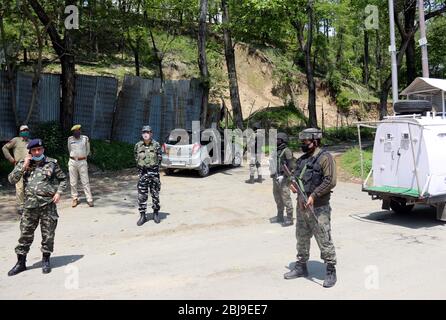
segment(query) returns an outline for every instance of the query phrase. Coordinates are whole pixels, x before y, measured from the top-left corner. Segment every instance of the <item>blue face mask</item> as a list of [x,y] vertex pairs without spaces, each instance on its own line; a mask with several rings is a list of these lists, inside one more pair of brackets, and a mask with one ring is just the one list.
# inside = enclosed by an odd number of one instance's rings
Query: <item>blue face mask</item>
[[44,154],[42,154],[42,155],[38,157],[34,157],[33,155],[32,160],[36,161],[40,161],[43,160],[44,156]]

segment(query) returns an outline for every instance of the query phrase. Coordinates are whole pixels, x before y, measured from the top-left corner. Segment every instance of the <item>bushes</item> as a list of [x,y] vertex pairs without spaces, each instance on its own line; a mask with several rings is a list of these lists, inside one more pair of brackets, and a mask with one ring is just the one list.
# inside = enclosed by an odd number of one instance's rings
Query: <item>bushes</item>
[[90,162],[98,167],[103,170],[118,170],[135,166],[135,161],[133,155],[133,145],[121,142],[107,142],[99,140],[91,140],[91,154]]
[[[349,150],[340,157],[340,166],[351,174],[356,177],[361,177],[361,168],[360,155],[360,151],[358,147],[354,147]],[[364,162],[364,179],[372,167],[372,148],[368,148],[363,150]]]
[[[113,142],[107,142],[99,140],[90,140],[91,148],[91,154],[89,160],[90,163],[98,167],[102,170],[118,170],[135,166],[133,155],[133,145],[125,143],[112,141]],[[63,132],[61,126],[56,122],[49,122],[38,125],[33,132],[33,138],[39,138],[43,140],[45,147],[45,154],[53,158],[57,159],[63,170],[66,172],[68,171],[68,165],[69,157],[67,145],[67,139],[71,132]],[[0,166],[0,170],[4,170],[5,165]]]

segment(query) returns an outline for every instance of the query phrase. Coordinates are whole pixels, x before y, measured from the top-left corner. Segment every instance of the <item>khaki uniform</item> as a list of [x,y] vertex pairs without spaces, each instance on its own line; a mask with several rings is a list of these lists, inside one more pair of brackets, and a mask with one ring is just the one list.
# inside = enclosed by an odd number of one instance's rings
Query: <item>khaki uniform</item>
[[91,192],[89,183],[88,168],[87,158],[90,153],[90,145],[89,138],[82,134],[78,140],[73,136],[68,137],[68,148],[70,159],[68,163],[70,181],[71,191],[71,195],[73,199],[78,199],[78,193],[77,186],[79,177],[82,184],[85,195],[88,202],[92,202],[93,198]]
[[[27,145],[29,140],[21,137],[15,137],[3,146],[2,150],[5,157],[8,161],[17,163],[26,157],[28,153]],[[22,210],[24,203],[24,190],[23,179],[21,178],[16,184],[16,202],[18,207]],[[12,150],[12,155],[10,154]]]

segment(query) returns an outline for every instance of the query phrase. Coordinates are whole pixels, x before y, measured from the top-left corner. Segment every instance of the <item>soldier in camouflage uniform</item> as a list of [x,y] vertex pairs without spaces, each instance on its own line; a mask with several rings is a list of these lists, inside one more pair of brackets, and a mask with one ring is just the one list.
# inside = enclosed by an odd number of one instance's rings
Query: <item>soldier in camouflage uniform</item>
[[[260,155],[256,153],[261,152],[262,145],[260,145],[258,129],[261,126],[257,123],[253,125],[253,133],[252,137],[249,137],[248,142],[248,146],[250,157],[249,166],[250,176],[249,180],[244,181],[249,184],[253,184],[257,181],[258,183],[262,183],[264,179],[262,177],[261,171]],[[254,178],[257,171],[257,180]]]
[[[326,275],[323,286],[327,288],[334,286],[337,280],[335,267],[336,263],[336,254],[331,235],[331,211],[330,202],[331,191],[336,185],[336,167],[335,162],[331,154],[321,149],[320,144],[322,136],[322,132],[317,129],[312,128],[304,130],[300,133],[299,138],[302,144],[301,147],[304,155],[298,159],[294,177],[301,183],[308,198],[307,203],[302,207],[297,205],[296,231],[297,245],[297,260],[295,268],[284,275],[285,279],[291,279],[308,276],[308,272],[306,264],[309,258],[310,244],[310,239],[314,235],[321,252],[321,257],[327,265],[326,270]],[[307,208],[314,207],[314,214]]]
[[146,214],[149,188],[151,193],[152,202],[153,216],[155,223],[160,223],[159,212],[160,208],[159,199],[159,194],[161,186],[159,168],[162,159],[161,152],[161,147],[159,143],[152,139],[153,134],[150,126],[144,126],[142,129],[142,136],[143,140],[135,144],[134,151],[135,160],[139,171],[138,194],[138,201],[140,218],[137,223],[138,227],[142,225],[148,220]]
[[[277,135],[277,151],[271,156],[277,160],[276,165],[276,171],[272,172],[271,176],[273,179],[273,193],[277,208],[277,213],[276,222],[282,223],[283,226],[293,226],[293,206],[290,193],[290,181],[285,177],[283,169],[283,164],[286,164],[290,169],[292,166],[293,155],[291,150],[287,147],[288,141],[288,137],[285,133],[279,132]],[[284,220],[284,211],[285,207],[287,215]]]
[[53,251],[55,231],[57,225],[58,217],[56,205],[59,201],[61,195],[67,187],[66,175],[64,174],[56,160],[45,156],[43,144],[40,139],[35,139],[30,141],[28,145],[29,153],[25,159],[19,161],[12,172],[8,176],[9,181],[13,184],[17,183],[23,177],[25,192],[25,197],[24,210],[20,224],[20,228],[21,234],[15,251],[19,260],[14,267],[8,272],[9,277],[26,270],[26,257],[34,238],[34,232],[40,221],[42,240],[42,245],[41,250],[43,254],[42,265],[42,273],[48,273],[51,271],[50,260],[50,255]]

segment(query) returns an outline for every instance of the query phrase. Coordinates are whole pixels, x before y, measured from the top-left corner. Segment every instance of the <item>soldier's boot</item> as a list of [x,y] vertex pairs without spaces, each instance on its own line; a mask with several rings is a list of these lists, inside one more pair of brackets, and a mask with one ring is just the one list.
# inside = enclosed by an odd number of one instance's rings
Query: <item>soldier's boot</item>
[[290,271],[284,274],[284,278],[288,280],[293,279],[295,279],[301,277],[308,277],[308,272],[306,263],[301,263],[297,262],[293,270]]
[[276,217],[273,218],[271,222],[274,223],[282,223],[284,222],[284,218],[283,214],[279,214],[279,212]]
[[262,183],[263,181],[262,175],[258,175],[257,181],[258,183]]
[[73,208],[77,206],[79,204],[79,200],[77,199],[73,199],[72,202],[72,206]]
[[255,182],[254,176],[252,174],[249,179],[250,180],[246,180],[245,183],[252,184],[256,183]]
[[283,221],[282,225],[284,227],[292,226],[294,224],[293,222],[293,218],[288,216],[284,219],[284,223]]
[[42,273],[47,274],[51,272],[50,259],[50,253],[43,253],[42,262]]
[[329,288],[333,287],[336,283],[337,280],[336,273],[335,265],[331,264],[327,264],[326,275],[323,285],[323,287],[328,288]]
[[20,255],[18,254],[17,256],[18,260],[15,266],[8,272],[8,276],[13,276],[17,274],[26,270],[26,255]]
[[160,223],[160,219],[158,210],[155,210],[153,214],[154,222],[158,224]]
[[147,219],[145,214],[144,213],[140,213],[140,218],[137,222],[137,226],[142,226],[146,221],[147,223]]

